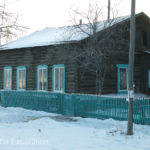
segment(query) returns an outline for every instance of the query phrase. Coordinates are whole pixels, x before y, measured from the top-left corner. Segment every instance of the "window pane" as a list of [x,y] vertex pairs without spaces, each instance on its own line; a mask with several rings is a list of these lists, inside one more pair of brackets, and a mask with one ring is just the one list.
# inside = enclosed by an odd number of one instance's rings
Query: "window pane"
[[19,84],[19,89],[22,89],[22,70],[19,70],[18,72]]
[[47,90],[47,68],[40,68],[39,71],[39,75],[38,82],[39,86],[38,90]]
[[46,83],[47,85],[47,76],[46,69],[43,69],[43,90],[47,90]]
[[63,91],[64,89],[64,68],[60,68],[60,90]]
[[9,88],[11,88],[11,70],[9,68]]
[[43,81],[42,76],[42,69],[39,69],[39,82],[38,80],[39,86],[39,90],[42,90],[42,79]]
[[19,69],[18,72],[18,89],[25,89],[25,71],[26,73],[25,69]]
[[25,89],[25,69],[23,69],[22,72],[22,89]]
[[148,86],[150,89],[150,69],[148,72]]
[[55,90],[58,91],[59,89],[59,68],[55,68]]
[[9,87],[8,82],[8,70],[5,70],[5,88],[8,88]]
[[127,90],[127,69],[125,68],[120,68],[120,90]]
[[5,88],[10,89],[11,89],[11,69],[6,69],[5,72]]
[[54,77],[55,81],[54,79],[55,89],[53,90],[60,92],[58,91],[62,91],[63,93],[64,89],[64,67],[57,67],[59,68],[55,68],[55,79]]

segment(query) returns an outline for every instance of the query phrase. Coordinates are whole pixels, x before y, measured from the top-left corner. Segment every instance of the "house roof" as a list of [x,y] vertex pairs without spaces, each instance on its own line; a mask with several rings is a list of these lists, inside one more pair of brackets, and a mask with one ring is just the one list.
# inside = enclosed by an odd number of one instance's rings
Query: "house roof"
[[[84,39],[87,38],[92,30],[90,30],[90,24],[82,24],[84,25],[80,25],[80,28],[87,32],[85,33],[81,32],[81,31],[78,27],[74,26],[70,26],[55,28],[46,28],[42,30],[34,32],[17,40],[10,42],[4,45],[0,46],[0,50],[4,50],[17,49],[31,47],[45,46],[52,45],[61,44],[65,43],[76,42]],[[131,17],[129,16],[122,16],[124,17],[119,17],[112,20],[110,22],[106,21],[101,21],[97,23],[98,25],[98,27],[97,32],[101,31],[114,25],[122,22],[129,19]],[[142,14],[146,15],[144,13],[140,13],[135,16]]]

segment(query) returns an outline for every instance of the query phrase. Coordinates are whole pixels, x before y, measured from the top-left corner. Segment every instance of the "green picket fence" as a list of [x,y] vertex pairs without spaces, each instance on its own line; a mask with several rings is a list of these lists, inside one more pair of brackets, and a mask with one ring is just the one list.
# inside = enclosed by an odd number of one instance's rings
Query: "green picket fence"
[[[75,111],[77,115],[85,117],[99,118],[102,119],[112,118],[118,120],[128,120],[128,102],[125,97],[120,98],[114,97],[110,97],[94,96],[96,97],[92,100],[89,95],[88,98],[88,99],[85,97],[81,95],[82,96],[78,96],[76,103],[76,111]],[[144,99],[146,98],[135,98],[134,103],[134,114],[133,119],[134,117],[134,122],[138,124],[146,124],[150,125],[150,98]]]
[[[22,107],[28,109],[45,111],[49,112],[56,113],[68,116],[77,116],[94,118],[98,118],[103,119],[112,118],[118,120],[127,120],[128,118],[128,101],[126,101],[126,98],[108,97],[92,95],[70,94],[53,93],[47,92],[25,91],[1,91],[1,102],[2,106],[7,107]],[[138,124],[146,124],[150,125],[150,98],[145,99],[143,98],[135,98],[134,103],[134,122]]]
[[1,102],[2,106],[7,107],[22,107],[27,109],[38,110],[50,112],[57,113],[61,113],[61,102],[60,104],[61,96],[63,95],[59,94],[54,94],[52,93],[50,94],[46,92],[31,92],[19,91],[21,92],[13,91],[2,91],[1,94]]

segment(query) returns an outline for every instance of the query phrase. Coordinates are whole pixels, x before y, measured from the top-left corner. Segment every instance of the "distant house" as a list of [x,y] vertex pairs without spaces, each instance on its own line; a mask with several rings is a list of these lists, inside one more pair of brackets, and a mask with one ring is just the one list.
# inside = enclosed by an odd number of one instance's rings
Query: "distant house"
[[[9,90],[19,90],[17,91],[28,90],[47,91],[54,92],[77,93],[85,93],[94,94],[96,85],[95,76],[90,74],[89,72],[83,76],[81,74],[81,69],[78,68],[78,64],[75,60],[67,58],[73,51],[71,47],[75,47],[77,45],[84,44],[84,40],[88,39],[88,36],[77,32],[73,31],[73,33],[66,32],[66,29],[70,29],[73,27],[63,27],[61,28],[47,28],[43,30],[35,32],[29,35],[4,45],[0,46],[0,89]],[[136,39],[135,62],[135,81],[134,79],[135,87],[135,92],[145,93],[150,94],[150,19],[147,15],[143,13],[136,14]],[[104,84],[103,93],[127,93],[128,65],[128,56],[129,46],[120,48],[119,44],[116,42],[111,46],[114,53],[111,57],[112,63],[116,65],[106,74],[106,78]],[[119,17],[116,21],[111,27],[117,28],[121,25],[125,23],[129,24],[130,18],[129,16],[125,17]],[[126,37],[129,41],[129,30]],[[103,32],[103,29],[99,29],[98,33],[99,32]],[[117,33],[120,38],[122,38],[121,34]],[[109,27],[105,30],[108,30],[110,27]],[[107,45],[109,42],[107,40]]]

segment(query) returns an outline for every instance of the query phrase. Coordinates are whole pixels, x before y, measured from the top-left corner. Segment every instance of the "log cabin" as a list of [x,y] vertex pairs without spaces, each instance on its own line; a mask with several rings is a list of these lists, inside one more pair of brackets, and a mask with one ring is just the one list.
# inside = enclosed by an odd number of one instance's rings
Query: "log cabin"
[[[42,30],[31,33],[31,34],[14,41],[8,43],[4,45],[0,46],[0,90],[15,90],[22,91],[26,90],[51,92],[66,93],[71,93],[96,94],[96,79],[95,74],[83,67],[80,67],[80,64],[75,59],[71,58],[73,52],[79,49],[78,54],[84,46],[85,42],[89,40],[89,37],[85,34],[72,30],[72,26],[67,27],[53,28],[46,28]],[[104,32],[110,31],[111,28],[113,31],[110,37],[104,40],[102,47],[105,47],[106,51],[112,55],[109,55],[113,67],[107,71],[104,82],[103,87],[102,94],[119,93],[117,94],[127,93],[128,82],[128,66],[129,44],[129,32],[130,16],[116,18],[115,22],[109,26],[104,29],[101,24],[100,28],[98,30],[99,39],[104,39]],[[150,18],[143,12],[136,15],[136,30],[135,53],[135,62],[134,75],[135,93],[141,93],[150,94]],[[126,25],[122,33],[119,30]]]

